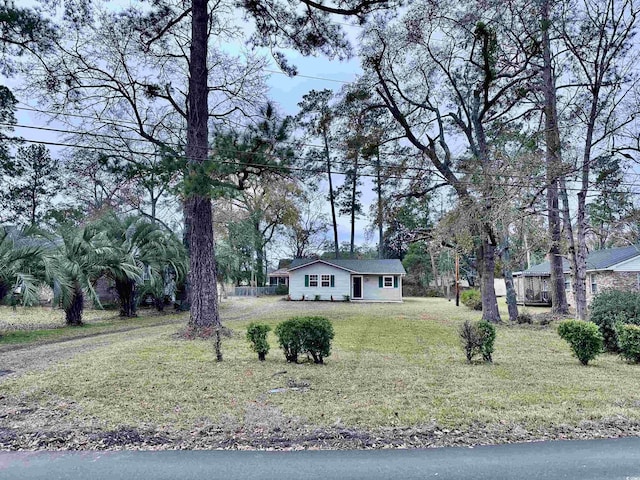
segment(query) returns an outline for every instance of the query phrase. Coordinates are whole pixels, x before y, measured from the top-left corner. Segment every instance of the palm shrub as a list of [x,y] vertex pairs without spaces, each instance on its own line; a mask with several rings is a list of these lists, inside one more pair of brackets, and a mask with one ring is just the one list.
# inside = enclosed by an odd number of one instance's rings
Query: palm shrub
[[616,330],[619,350],[621,356],[631,363],[640,363],[640,326],[629,324],[618,324]]
[[179,283],[185,280],[187,271],[187,256],[183,245],[173,233],[146,219],[136,216],[121,218],[114,214],[109,214],[98,221],[96,226],[107,235],[115,257],[131,259],[141,274],[133,275],[127,262],[114,261],[107,267],[106,274],[113,279],[120,302],[120,315],[124,317],[136,317],[137,307],[142,292],[151,295],[158,310],[163,310],[167,285],[172,281]]
[[603,351],[604,344],[602,335],[598,327],[595,323],[576,320],[568,320],[558,324],[558,333],[562,339],[568,342],[573,353],[583,365],[586,365]]
[[607,351],[614,352],[619,352],[619,345],[616,325],[620,323],[640,325],[640,293],[630,291],[608,290],[600,293],[595,296],[590,306],[590,320],[598,326],[603,337],[604,345]]
[[112,246],[106,233],[99,230],[95,223],[79,229],[63,229],[59,232],[59,236],[55,241],[55,247],[45,254],[45,263],[48,277],[53,285],[56,298],[63,306],[67,325],[74,326],[81,326],[84,307],[85,291],[96,304],[100,305],[99,299],[93,287],[94,282],[106,272],[119,269],[132,278],[140,278],[140,270],[132,258]]
[[23,305],[31,305],[37,302],[37,289],[40,278],[39,274],[43,269],[43,248],[34,242],[33,231],[29,230],[10,229],[6,227],[0,227],[0,302],[13,296],[14,292],[20,292],[20,300]]
[[247,329],[246,338],[250,342],[252,350],[256,352],[260,361],[265,361],[266,355],[269,351],[270,347],[267,339],[268,333],[271,329],[270,325],[254,322],[253,322],[248,325]]

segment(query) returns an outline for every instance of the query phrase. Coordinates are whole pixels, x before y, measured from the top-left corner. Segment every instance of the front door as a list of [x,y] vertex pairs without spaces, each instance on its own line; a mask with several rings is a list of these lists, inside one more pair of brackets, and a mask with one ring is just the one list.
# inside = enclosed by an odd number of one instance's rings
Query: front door
[[353,276],[352,279],[352,298],[355,299],[362,299],[362,276]]

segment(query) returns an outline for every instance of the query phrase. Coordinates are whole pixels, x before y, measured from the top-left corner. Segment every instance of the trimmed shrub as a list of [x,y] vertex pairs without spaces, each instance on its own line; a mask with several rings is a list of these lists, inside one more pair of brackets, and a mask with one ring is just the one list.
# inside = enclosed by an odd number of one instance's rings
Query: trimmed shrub
[[279,344],[285,355],[287,362],[296,363],[298,362],[298,356],[302,351],[302,340],[300,332],[299,318],[295,317],[293,318],[282,322],[276,326],[275,333],[278,338]]
[[459,335],[461,339],[464,352],[468,363],[472,362],[475,356],[481,354],[485,362],[492,363],[492,354],[494,350],[494,343],[496,336],[496,330],[493,324],[486,321],[482,321],[472,322],[468,320],[459,327]]
[[595,323],[575,320],[567,320],[559,324],[558,329],[558,333],[562,339],[568,342],[574,354],[583,365],[587,365],[590,360],[592,360],[603,351],[603,336]]
[[484,361],[491,363],[492,361],[492,354],[494,350],[494,344],[496,336],[496,330],[494,325],[486,321],[482,320],[476,324],[478,329],[480,333],[480,352],[482,355]]
[[330,356],[331,341],[334,337],[334,331],[331,323],[327,318],[311,316],[312,317],[300,317],[300,323],[303,334],[303,349],[312,356],[315,364],[323,364],[323,358]]
[[297,363],[298,357],[301,353],[308,353],[313,359],[315,364],[324,364],[324,359],[330,355],[331,341],[334,337],[334,333],[332,325],[329,320],[323,317],[311,317],[294,317],[281,323],[276,327],[275,332],[278,337],[280,345],[284,352],[288,362]]
[[289,289],[288,285],[278,285],[275,290],[275,294],[278,295],[286,295],[289,293]]
[[616,329],[619,349],[620,351],[620,355],[628,361],[634,363],[640,363],[640,326],[629,324],[618,324]]
[[460,298],[461,302],[465,305],[473,310],[482,311],[482,300],[480,291],[475,289],[461,291]]
[[603,337],[605,347],[607,351],[618,352],[619,348],[616,325],[619,323],[640,325],[640,293],[636,292],[615,290],[607,290],[595,296],[590,306],[590,320],[598,326]]
[[320,301],[321,297],[321,295],[315,295],[314,297],[314,301]]
[[260,361],[264,361],[270,348],[267,338],[268,333],[271,329],[270,325],[254,322],[253,322],[248,325],[247,329],[246,338],[250,342],[252,350],[256,352]]

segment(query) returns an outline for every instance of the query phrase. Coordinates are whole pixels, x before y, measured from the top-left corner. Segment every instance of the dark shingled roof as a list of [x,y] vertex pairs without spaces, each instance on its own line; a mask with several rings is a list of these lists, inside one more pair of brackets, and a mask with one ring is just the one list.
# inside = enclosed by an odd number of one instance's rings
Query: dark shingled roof
[[[605,270],[612,266],[640,255],[640,245],[632,245],[630,246],[599,250],[591,252],[587,257],[587,270]],[[546,276],[550,275],[549,261],[547,261],[530,268],[519,273],[525,276]],[[564,273],[571,273],[569,260],[563,259],[563,267]]]
[[365,260],[347,259],[294,259],[289,267],[289,271],[318,261],[322,262],[357,273],[366,274],[407,274],[400,260],[396,259],[369,259]]

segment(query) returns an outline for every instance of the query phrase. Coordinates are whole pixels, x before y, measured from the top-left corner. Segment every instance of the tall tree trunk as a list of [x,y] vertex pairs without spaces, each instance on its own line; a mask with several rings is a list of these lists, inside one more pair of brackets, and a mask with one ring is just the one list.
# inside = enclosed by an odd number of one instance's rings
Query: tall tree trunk
[[350,240],[350,255],[352,259],[354,257],[355,243],[355,221],[356,213],[357,197],[358,161],[358,154],[356,151],[354,162],[353,176],[351,188],[351,201],[350,224],[351,229]]
[[494,281],[495,257],[495,246],[489,240],[485,233],[478,248],[477,256],[478,260],[478,272],[480,276],[480,285],[482,301],[482,319],[494,323],[500,323],[501,320],[496,297]]
[[[439,290],[441,286],[440,279],[439,271],[438,271],[436,259],[432,248],[429,247],[428,250],[433,275],[436,289]],[[447,293],[445,292],[443,291],[443,293]]]
[[580,275],[580,264],[579,251],[576,247],[570,213],[569,201],[566,189],[565,180],[563,176],[560,180],[560,190],[562,199],[564,227],[569,246],[569,254],[572,280],[572,288],[574,299],[577,319],[586,320],[587,309],[586,304],[586,256],[585,258],[582,275],[584,281],[580,282],[577,280]]
[[581,320],[586,320],[587,314],[586,287],[586,261],[587,257],[586,234],[588,228],[587,221],[586,203],[589,186],[590,168],[594,129],[598,113],[599,84],[596,84],[592,92],[593,98],[587,127],[581,172],[581,187],[578,193],[577,218],[576,272],[574,276],[574,288],[576,292],[580,291],[580,299],[576,298],[576,317]]
[[[215,331],[216,356],[218,361],[222,360],[220,345],[221,326],[218,309],[216,268],[215,263],[212,205],[210,196],[194,193],[186,199],[187,218],[190,223],[189,229],[190,265],[189,277],[191,306],[189,326],[199,332],[208,327],[213,327]],[[207,0],[192,0],[192,32],[190,50],[186,153],[189,164],[195,167],[207,161],[208,153],[208,94],[207,61],[208,21]]]
[[129,318],[137,316],[136,308],[137,304],[136,293],[136,285],[134,281],[129,279],[124,280],[118,279],[115,282],[116,291],[118,295],[120,303],[120,316]]
[[383,210],[382,197],[381,174],[381,167],[379,147],[378,145],[376,148],[376,177],[377,185],[376,183],[377,203],[377,217],[379,238],[378,255],[379,259],[385,259],[384,250],[383,227]]
[[516,322],[518,315],[517,297],[514,285],[510,253],[510,240],[507,232],[504,237],[502,252],[503,273],[506,290],[506,297],[509,319],[510,322]]
[[532,268],[531,267],[531,251],[529,247],[528,240],[528,236],[525,230],[523,236],[524,245],[526,256],[526,269]]
[[84,294],[82,288],[77,281],[74,284],[73,296],[70,304],[65,309],[65,315],[66,325],[71,326],[79,326],[83,325],[82,316],[84,305]]
[[335,197],[332,179],[332,167],[327,132],[323,129],[323,136],[325,152],[325,156],[327,165],[327,173],[329,188],[329,196],[332,219],[332,224],[334,236],[334,248],[335,258],[339,259],[339,245],[337,221],[335,206]]
[[264,269],[264,240],[260,228],[260,224],[254,224],[254,232],[255,238],[254,243],[254,247],[256,255],[256,265],[255,269],[256,275],[256,286],[259,287],[264,285],[265,278]]
[[559,212],[558,191],[558,179],[561,174],[561,157],[555,82],[551,56],[551,49],[549,32],[550,24],[550,0],[543,0],[542,9],[542,42],[543,64],[542,74],[543,78],[546,152],[547,207],[548,211],[548,228],[550,239],[549,255],[552,304],[552,312],[558,314],[568,314],[568,309],[564,282],[563,263],[560,247],[561,241],[561,225]]

